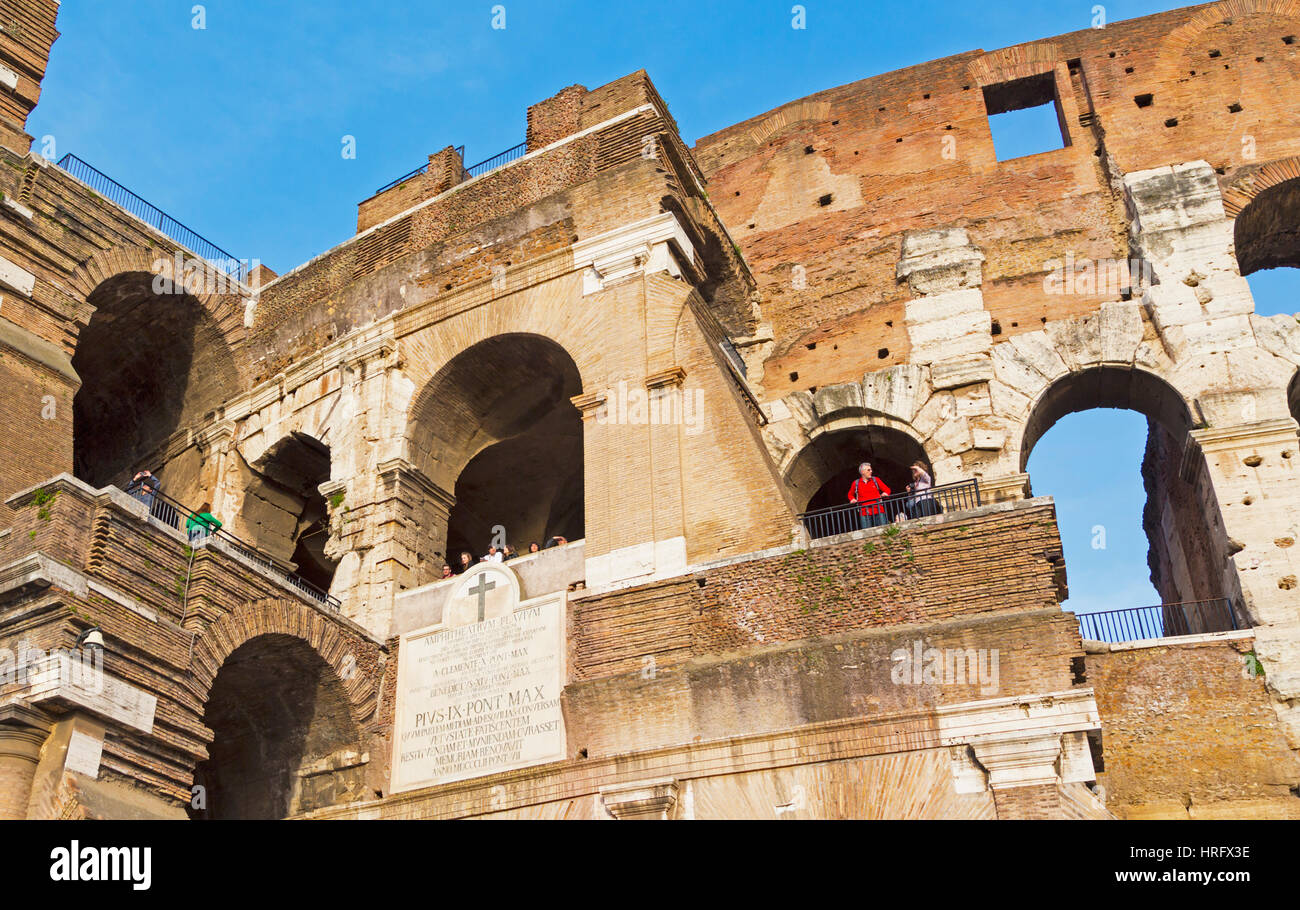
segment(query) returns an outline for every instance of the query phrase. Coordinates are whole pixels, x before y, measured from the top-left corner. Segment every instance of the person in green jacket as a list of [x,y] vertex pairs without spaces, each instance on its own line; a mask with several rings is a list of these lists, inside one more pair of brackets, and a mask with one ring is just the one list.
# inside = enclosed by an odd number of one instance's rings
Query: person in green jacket
[[191,513],[186,522],[186,529],[191,543],[203,538],[222,527],[222,522],[211,514],[211,503],[205,502],[196,513]]

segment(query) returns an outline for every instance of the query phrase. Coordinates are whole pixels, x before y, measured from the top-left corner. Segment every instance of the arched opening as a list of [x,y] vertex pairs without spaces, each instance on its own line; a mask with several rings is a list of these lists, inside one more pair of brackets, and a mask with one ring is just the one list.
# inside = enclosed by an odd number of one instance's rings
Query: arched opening
[[803,502],[803,512],[847,504],[849,487],[859,475],[858,468],[863,461],[872,463],[874,475],[882,479],[892,492],[902,492],[911,479],[909,467],[915,460],[923,462],[933,477],[933,470],[920,443],[902,431],[888,426],[865,425],[822,433],[802,450],[786,473],[787,483],[797,501]]
[[237,379],[230,353],[217,325],[194,297],[167,283],[162,294],[154,292],[154,274],[132,271],[104,281],[88,298],[95,312],[79,336],[72,363],[82,383],[73,401],[73,459],[75,476],[96,487],[112,483],[124,486],[136,469],[147,468],[168,481],[162,460],[167,440],[179,429],[198,420],[237,392]]
[[354,757],[360,752],[360,735],[343,687],[336,673],[307,642],[284,634],[266,634],[250,640],[231,652],[216,675],[205,707],[204,723],[214,734],[207,759],[196,766],[195,783],[204,789],[190,816],[203,819],[275,819],[360,798],[364,791],[363,767]]
[[1287,393],[1289,409],[1291,414],[1296,421],[1300,424],[1300,371],[1296,371],[1288,385]]
[[1237,216],[1234,226],[1234,244],[1240,271],[1249,283],[1257,312],[1261,315],[1293,314],[1300,311],[1300,178],[1292,178],[1263,190]]
[[500,536],[495,529],[504,528],[504,540],[523,552],[532,540],[540,544],[556,534],[575,541],[584,535],[584,467],[582,419],[571,399],[583,391],[577,365],[561,346],[542,336],[512,333],[491,337],[463,351],[442,368],[421,393],[414,408],[410,441],[415,465],[437,486],[455,495],[444,538],[437,539],[440,529],[435,530],[434,550],[440,559],[466,549],[477,558]]
[[[1184,446],[1194,419],[1182,397],[1164,381],[1145,371],[1116,367],[1099,367],[1073,374],[1054,383],[1037,402],[1026,425],[1021,466],[1031,474],[1034,494],[1054,496],[1070,581],[1068,608],[1080,614],[1216,600],[1225,596],[1223,539],[1214,498],[1205,471],[1190,470]],[[1166,606],[1166,628],[1174,621],[1173,612]]]
[[323,591],[328,591],[339,561],[325,553],[329,536],[329,509],[319,487],[330,479],[330,450],[325,444],[307,434],[295,432],[273,445],[250,469],[238,530],[260,549],[293,565],[297,574]]

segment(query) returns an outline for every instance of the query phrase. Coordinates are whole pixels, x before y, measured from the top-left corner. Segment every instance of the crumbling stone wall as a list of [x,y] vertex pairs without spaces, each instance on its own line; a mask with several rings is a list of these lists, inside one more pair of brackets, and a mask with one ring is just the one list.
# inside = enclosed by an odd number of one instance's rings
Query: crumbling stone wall
[[1228,640],[1214,640],[1122,649],[1090,644],[1086,660],[1088,683],[1094,687],[1102,720],[1101,745],[1102,763],[1098,775],[1108,807],[1122,818],[1300,818],[1300,768],[1290,750],[1255,660],[1254,642],[1247,636]]

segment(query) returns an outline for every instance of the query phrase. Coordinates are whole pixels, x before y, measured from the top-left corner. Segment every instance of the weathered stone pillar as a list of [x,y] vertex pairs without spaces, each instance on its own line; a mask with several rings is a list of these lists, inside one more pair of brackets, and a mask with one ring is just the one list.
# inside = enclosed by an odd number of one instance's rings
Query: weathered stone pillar
[[42,748],[50,730],[50,724],[43,712],[18,702],[11,702],[0,707],[0,820],[26,819],[34,779]]
[[[1300,440],[1294,419],[1282,418],[1235,426],[1215,427],[1191,431],[1190,438],[1201,455],[1215,496],[1230,557],[1223,570],[1225,591],[1239,593],[1248,621],[1256,626],[1256,652],[1265,669],[1266,681],[1280,701],[1278,707],[1291,748],[1300,750],[1300,589],[1300,568],[1296,556],[1296,516],[1300,514]],[[1200,461],[1192,450],[1185,460]],[[1205,516],[1214,523],[1216,516]]]

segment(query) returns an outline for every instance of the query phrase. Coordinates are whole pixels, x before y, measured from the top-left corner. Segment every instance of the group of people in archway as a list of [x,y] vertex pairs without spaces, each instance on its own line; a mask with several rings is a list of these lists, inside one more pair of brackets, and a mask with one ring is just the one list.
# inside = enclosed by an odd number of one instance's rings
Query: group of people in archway
[[872,463],[864,461],[859,466],[859,477],[853,481],[848,492],[848,501],[858,506],[859,526],[863,529],[887,525],[892,522],[935,515],[942,513],[942,506],[931,491],[933,484],[931,476],[923,463],[918,460],[910,466],[912,482],[905,486],[906,495],[896,496],[884,481],[874,475]]
[[[486,553],[476,561],[471,553],[466,550],[461,551],[455,566],[443,564],[441,579],[452,578],[469,570],[478,562],[505,562],[523,556],[513,546],[507,543],[500,547],[491,545]],[[527,553],[536,553],[542,550],[568,544],[567,538],[561,535],[552,535],[543,546],[534,541],[530,544]]]

